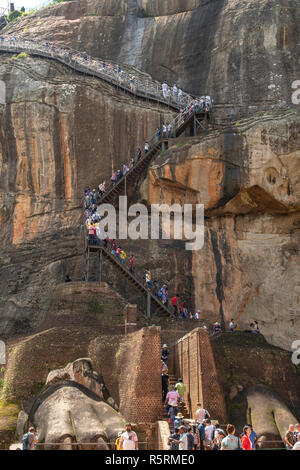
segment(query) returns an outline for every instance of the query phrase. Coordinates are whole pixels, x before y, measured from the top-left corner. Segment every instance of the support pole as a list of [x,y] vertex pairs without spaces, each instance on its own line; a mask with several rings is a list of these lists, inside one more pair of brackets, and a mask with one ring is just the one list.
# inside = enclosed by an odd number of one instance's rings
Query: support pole
[[86,272],[86,282],[88,282],[89,278],[89,260],[90,250],[88,245],[87,252],[87,264],[86,269],[87,267]]
[[99,253],[99,282],[103,281],[102,280],[102,250],[100,250]]
[[197,123],[196,114],[194,114],[194,136],[198,135],[197,134]]
[[205,136],[207,133],[208,122],[207,117],[207,112],[205,112]]
[[148,292],[147,295],[147,317],[150,318],[151,316],[151,299],[150,292]]

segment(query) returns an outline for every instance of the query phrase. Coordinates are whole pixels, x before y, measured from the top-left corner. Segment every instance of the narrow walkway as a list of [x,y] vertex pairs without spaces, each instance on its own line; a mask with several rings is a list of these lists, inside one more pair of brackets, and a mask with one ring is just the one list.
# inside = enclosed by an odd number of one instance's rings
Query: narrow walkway
[[66,46],[62,47],[48,43],[42,44],[28,40],[19,40],[2,36],[0,38],[0,52],[5,53],[20,53],[24,52],[32,56],[50,59],[59,62],[76,71],[92,77],[98,78],[136,97],[157,102],[175,110],[179,110],[183,107],[185,107],[194,99],[191,95],[184,93],[180,96],[171,92],[166,98],[162,91],[162,84],[152,79],[151,77],[136,69],[131,69],[127,66],[122,66],[114,64],[112,62],[89,56],[84,52],[83,53]]

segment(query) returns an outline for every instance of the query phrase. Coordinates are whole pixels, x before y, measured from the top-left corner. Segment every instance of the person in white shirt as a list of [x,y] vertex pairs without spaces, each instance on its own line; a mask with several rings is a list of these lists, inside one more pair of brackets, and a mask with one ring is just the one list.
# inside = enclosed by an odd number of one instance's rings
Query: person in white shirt
[[199,403],[197,404],[198,408],[196,411],[195,416],[195,420],[198,424],[202,423],[205,418],[208,417],[210,418],[210,415],[208,411],[203,408],[202,409],[201,403]]
[[212,422],[208,419],[206,419],[205,436],[205,440],[206,446],[211,446],[212,444],[213,439],[214,441],[215,426],[210,423]]
[[163,137],[166,138],[167,136],[167,128],[166,124],[163,124]]
[[292,449],[293,450],[300,450],[300,433],[298,433],[297,436],[297,441],[294,445]]
[[183,425],[179,427],[179,431],[180,439],[178,440],[172,439],[175,443],[179,445],[178,451],[179,450],[188,450],[188,440],[185,428]]
[[127,423],[125,427],[126,431],[122,433],[120,440],[120,449],[122,446],[123,450],[138,450],[138,439],[136,433],[133,431],[130,423]]
[[197,311],[194,316],[195,320],[199,320],[199,315],[200,311]]
[[233,319],[232,318],[229,324],[230,333],[231,332],[233,332],[235,328],[235,324]]

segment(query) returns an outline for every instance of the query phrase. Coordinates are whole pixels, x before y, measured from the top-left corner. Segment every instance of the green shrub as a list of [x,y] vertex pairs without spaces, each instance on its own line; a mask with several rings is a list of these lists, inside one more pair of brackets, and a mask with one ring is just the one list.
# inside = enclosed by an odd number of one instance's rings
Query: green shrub
[[21,59],[26,58],[28,57],[27,53],[23,52],[18,54],[13,55],[11,59],[13,60],[17,60]]
[[8,22],[11,22],[15,20],[23,15],[22,11],[16,10],[15,10],[11,12],[7,17]]

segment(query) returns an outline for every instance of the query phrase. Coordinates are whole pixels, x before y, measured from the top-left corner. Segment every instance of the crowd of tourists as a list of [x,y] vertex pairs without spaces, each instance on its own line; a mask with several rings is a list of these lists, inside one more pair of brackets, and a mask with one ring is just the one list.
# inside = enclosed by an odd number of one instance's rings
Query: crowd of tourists
[[[180,407],[184,411],[184,399],[186,388],[182,378],[178,378],[177,383],[169,387],[168,362],[169,351],[167,344],[163,344],[161,352],[162,399],[163,402],[166,407],[167,417],[171,432],[168,438],[168,442],[169,450],[257,450],[258,437],[251,424],[246,424],[243,429],[242,433],[238,436],[234,425],[230,424],[221,426],[199,402],[193,419],[185,419],[183,413],[178,411]],[[293,425],[292,423],[285,435],[284,444],[286,450],[300,450],[300,423]]]

